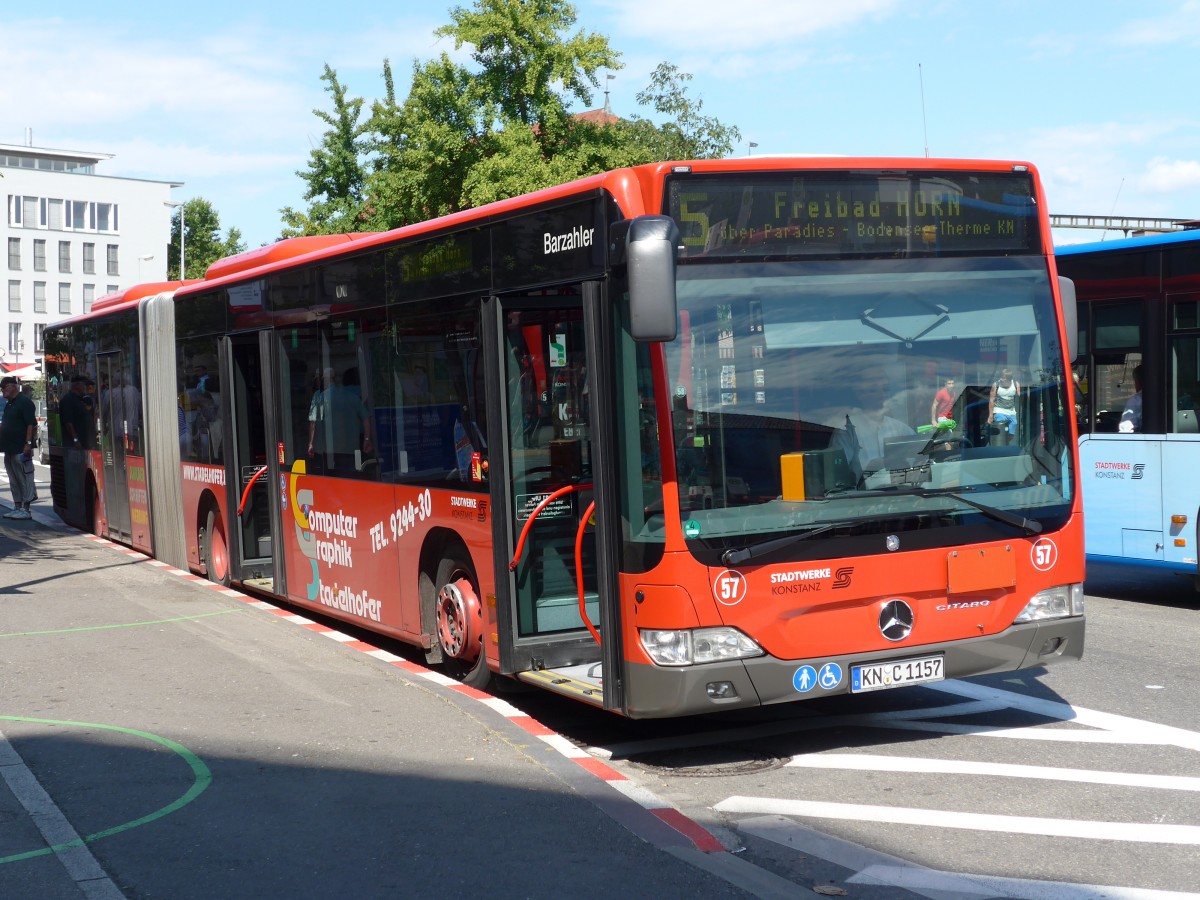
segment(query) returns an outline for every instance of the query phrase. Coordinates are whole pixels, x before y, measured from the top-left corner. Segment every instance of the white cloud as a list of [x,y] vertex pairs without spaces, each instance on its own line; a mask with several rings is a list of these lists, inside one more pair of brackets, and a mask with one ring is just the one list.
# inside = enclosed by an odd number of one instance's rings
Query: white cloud
[[1185,0],[1172,11],[1155,17],[1132,21],[1123,25],[1120,31],[1113,35],[1113,43],[1132,45],[1148,45],[1153,46],[1180,43],[1195,43],[1200,41],[1200,0]]
[[1140,188],[1148,193],[1171,193],[1182,190],[1200,188],[1200,160],[1174,160],[1158,157],[1149,161],[1145,172],[1139,180]]

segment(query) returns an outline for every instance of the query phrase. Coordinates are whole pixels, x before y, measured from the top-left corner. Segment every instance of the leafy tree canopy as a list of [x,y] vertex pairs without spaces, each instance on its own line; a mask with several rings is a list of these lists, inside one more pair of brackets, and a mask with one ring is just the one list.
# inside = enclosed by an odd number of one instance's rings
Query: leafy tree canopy
[[308,184],[303,199],[313,202],[305,213],[288,207],[281,210],[284,226],[283,237],[361,231],[361,215],[365,189],[366,173],[362,158],[367,146],[365,136],[366,126],[359,121],[363,104],[362,98],[347,99],[345,86],[340,83],[334,70],[327,63],[321,77],[333,102],[333,112],[314,108],[313,113],[328,126],[320,144],[311,150],[307,169],[296,173]]
[[308,169],[297,173],[306,183],[307,210],[283,209],[284,236],[387,229],[491,202],[614,168],[662,160],[710,158],[730,154],[740,137],[738,130],[702,113],[702,102],[687,95],[691,75],[664,61],[653,73],[649,86],[637,95],[638,104],[652,108],[662,124],[636,114],[624,120],[608,115],[585,119],[571,113],[573,104],[590,105],[600,69],[620,69],[620,56],[602,35],[575,30],[576,9],[564,0],[476,0],[471,8],[457,6],[448,11],[451,21],[436,33],[454,39],[455,49],[469,47],[473,66],[461,65],[444,53],[430,60],[413,62],[410,94],[400,103],[396,97],[390,60],[383,63],[384,94],[361,124],[362,98],[350,98],[328,64],[321,78],[332,101],[333,111],[313,110],[328,127],[319,146],[311,151]]
[[185,229],[182,251],[184,256],[185,278],[202,278],[209,265],[222,258],[242,252],[247,249],[239,230],[231,227],[222,238],[219,215],[210,202],[202,198],[194,198],[186,201],[172,213],[172,217],[167,270],[169,279],[179,275],[181,248],[181,222]]

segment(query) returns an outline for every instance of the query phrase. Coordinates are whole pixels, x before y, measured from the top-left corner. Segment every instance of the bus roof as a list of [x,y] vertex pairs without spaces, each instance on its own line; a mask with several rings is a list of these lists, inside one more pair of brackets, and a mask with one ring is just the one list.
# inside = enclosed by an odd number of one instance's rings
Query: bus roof
[[1100,252],[1108,252],[1138,249],[1179,243],[1200,242],[1200,229],[1191,229],[1182,231],[1164,233],[1112,240],[1055,246],[1055,256],[1064,256]]
[[[182,297],[201,293],[207,289],[255,278],[300,262],[316,262],[414,237],[483,224],[537,205],[602,190],[612,195],[628,217],[661,211],[665,176],[676,173],[730,173],[841,170],[891,172],[918,171],[1028,171],[1036,181],[1037,168],[1025,161],[897,157],[800,156],[792,155],[661,162],[614,170],[389,231],[295,237],[221,259],[209,266],[203,279],[143,283],[95,300],[91,312],[55,323],[54,327],[133,307],[143,298],[171,291]],[[1055,252],[1083,252],[1083,244]],[[1103,248],[1110,249],[1128,242],[1108,242]],[[1182,235],[1160,236],[1185,239]]]
[[1027,171],[1037,180],[1037,168],[1025,161],[897,157],[797,156],[793,155],[661,162],[614,170],[384,232],[294,238],[223,259],[210,266],[203,282],[190,282],[180,288],[177,295],[184,297],[200,293],[208,288],[226,285],[288,267],[298,262],[313,262],[414,237],[478,225],[534,206],[602,189],[614,196],[626,215],[633,216],[661,211],[664,176],[674,173],[849,170],[893,172],[910,171]]

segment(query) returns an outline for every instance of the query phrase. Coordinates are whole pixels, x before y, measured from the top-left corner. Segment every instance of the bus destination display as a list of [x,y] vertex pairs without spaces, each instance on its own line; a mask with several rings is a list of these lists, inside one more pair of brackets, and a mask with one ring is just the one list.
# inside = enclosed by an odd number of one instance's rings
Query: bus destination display
[[1040,250],[1032,180],[1028,173],[922,172],[902,173],[811,173],[783,176],[675,176],[667,184],[667,211],[679,225],[686,257],[729,257],[867,255],[917,255],[1034,253]]

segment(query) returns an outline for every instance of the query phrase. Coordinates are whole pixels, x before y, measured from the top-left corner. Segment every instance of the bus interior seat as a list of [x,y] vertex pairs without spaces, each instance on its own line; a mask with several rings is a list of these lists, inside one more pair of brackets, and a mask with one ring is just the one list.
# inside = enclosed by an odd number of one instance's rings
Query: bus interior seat
[[1186,409],[1182,410],[1177,410],[1175,416],[1175,433],[1192,434],[1198,433],[1197,420],[1197,411],[1192,409]]

